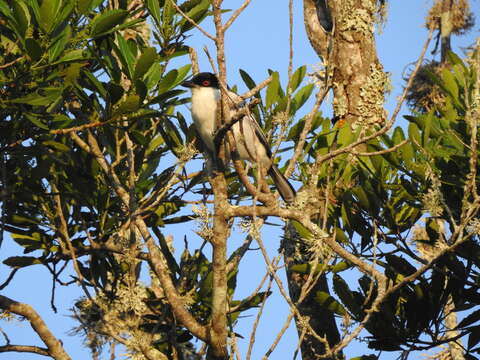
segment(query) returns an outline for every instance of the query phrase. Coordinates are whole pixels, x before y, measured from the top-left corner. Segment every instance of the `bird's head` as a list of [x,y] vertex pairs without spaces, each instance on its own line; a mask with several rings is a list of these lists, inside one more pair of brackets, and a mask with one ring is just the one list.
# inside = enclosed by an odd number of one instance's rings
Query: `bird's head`
[[184,81],[181,85],[185,87],[193,89],[200,88],[210,88],[219,89],[219,83],[218,79],[215,74],[208,72],[197,73],[191,80]]

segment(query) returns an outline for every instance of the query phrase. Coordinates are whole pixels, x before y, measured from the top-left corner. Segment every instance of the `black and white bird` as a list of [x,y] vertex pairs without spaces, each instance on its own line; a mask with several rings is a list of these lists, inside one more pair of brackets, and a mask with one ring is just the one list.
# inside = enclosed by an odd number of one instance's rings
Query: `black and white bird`
[[[232,127],[230,132],[233,136],[237,153],[240,159],[249,161],[262,167],[267,170],[281,196],[285,202],[290,203],[294,201],[295,197],[295,191],[292,186],[272,161],[272,154],[268,143],[259,125],[252,115],[245,115],[237,122]],[[191,99],[192,103],[191,111],[193,120],[198,133],[209,151],[213,154],[216,152],[214,141],[216,126],[217,107],[220,105],[220,88],[218,79],[215,74],[207,72],[203,72],[195,75],[191,80],[183,82],[182,86],[186,87],[191,89],[192,95]],[[228,92],[227,96],[230,104],[230,115],[232,116],[236,113],[235,104],[241,103],[241,98],[236,94],[232,92]]]

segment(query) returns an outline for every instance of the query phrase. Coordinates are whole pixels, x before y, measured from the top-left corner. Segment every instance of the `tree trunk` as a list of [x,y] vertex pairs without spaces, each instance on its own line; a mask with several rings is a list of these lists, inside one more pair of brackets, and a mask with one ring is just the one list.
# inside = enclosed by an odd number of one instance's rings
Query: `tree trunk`
[[[369,127],[375,124],[383,124],[386,117],[384,110],[384,93],[388,84],[388,79],[377,56],[374,32],[376,18],[379,11],[379,6],[376,0],[363,1],[355,0],[327,1],[324,7],[324,0],[304,0],[304,11],[306,31],[313,48],[323,60],[334,91],[334,98],[333,102],[335,121],[340,121],[340,125],[346,123],[352,126],[364,126]],[[331,32],[326,31],[328,23],[324,18],[331,19],[333,27]]]
[[[312,46],[322,60],[325,67],[326,84],[333,89],[334,98],[333,102],[334,120],[338,126],[348,125],[354,128],[361,126],[366,132],[385,123],[386,115],[384,109],[384,96],[388,83],[388,79],[378,59],[374,35],[374,28],[381,6],[377,0],[304,0],[304,21],[308,37]],[[315,301],[315,293],[319,291],[329,292],[326,274],[321,276],[306,298],[297,307],[302,316],[309,319],[309,323],[316,333],[325,337],[330,348],[339,342],[340,337],[333,313],[322,307]],[[305,275],[291,271],[292,266],[300,263],[305,264],[309,263],[309,255],[301,246],[301,240],[296,241],[294,232],[287,229],[285,239],[285,259],[290,295],[293,301],[297,301],[302,287],[306,280]],[[316,359],[318,355],[325,354],[326,345],[309,334],[304,334],[301,346],[302,360]],[[303,328],[297,317],[296,324],[300,337]]]
[[[309,275],[307,274],[292,271],[292,266],[299,264],[305,264],[309,263],[309,257],[306,252],[302,247],[302,239],[299,239],[293,226],[288,225],[286,231],[287,235],[283,244],[284,252],[284,258],[287,270],[287,276],[290,296],[303,318],[303,320],[295,317],[299,337],[304,336],[300,348],[303,360],[317,359],[318,355],[322,355],[326,353],[326,346],[312,335],[308,333],[303,334],[303,321],[307,319],[309,324],[316,333],[326,339],[331,348],[340,341],[340,335],[335,320],[334,313],[323,307],[315,300],[315,295],[318,291],[329,292],[326,274],[322,274],[303,301],[298,302],[303,287]],[[333,360],[337,357],[323,358],[329,360]],[[342,358],[340,353],[337,358]]]

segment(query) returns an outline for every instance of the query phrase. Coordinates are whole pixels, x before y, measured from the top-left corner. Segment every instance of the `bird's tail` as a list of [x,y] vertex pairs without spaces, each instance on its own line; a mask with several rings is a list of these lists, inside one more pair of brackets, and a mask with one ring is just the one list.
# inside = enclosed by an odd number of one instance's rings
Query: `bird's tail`
[[294,189],[290,183],[280,171],[276,165],[272,164],[268,172],[281,196],[284,201],[288,203],[292,203],[295,199],[296,193]]

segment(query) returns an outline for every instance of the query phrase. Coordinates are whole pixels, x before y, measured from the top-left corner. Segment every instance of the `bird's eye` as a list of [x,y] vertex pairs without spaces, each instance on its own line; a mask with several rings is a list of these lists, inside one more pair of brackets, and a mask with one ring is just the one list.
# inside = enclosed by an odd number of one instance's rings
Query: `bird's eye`
[[202,85],[206,87],[209,86],[210,86],[210,81],[208,80],[204,80],[202,83]]

